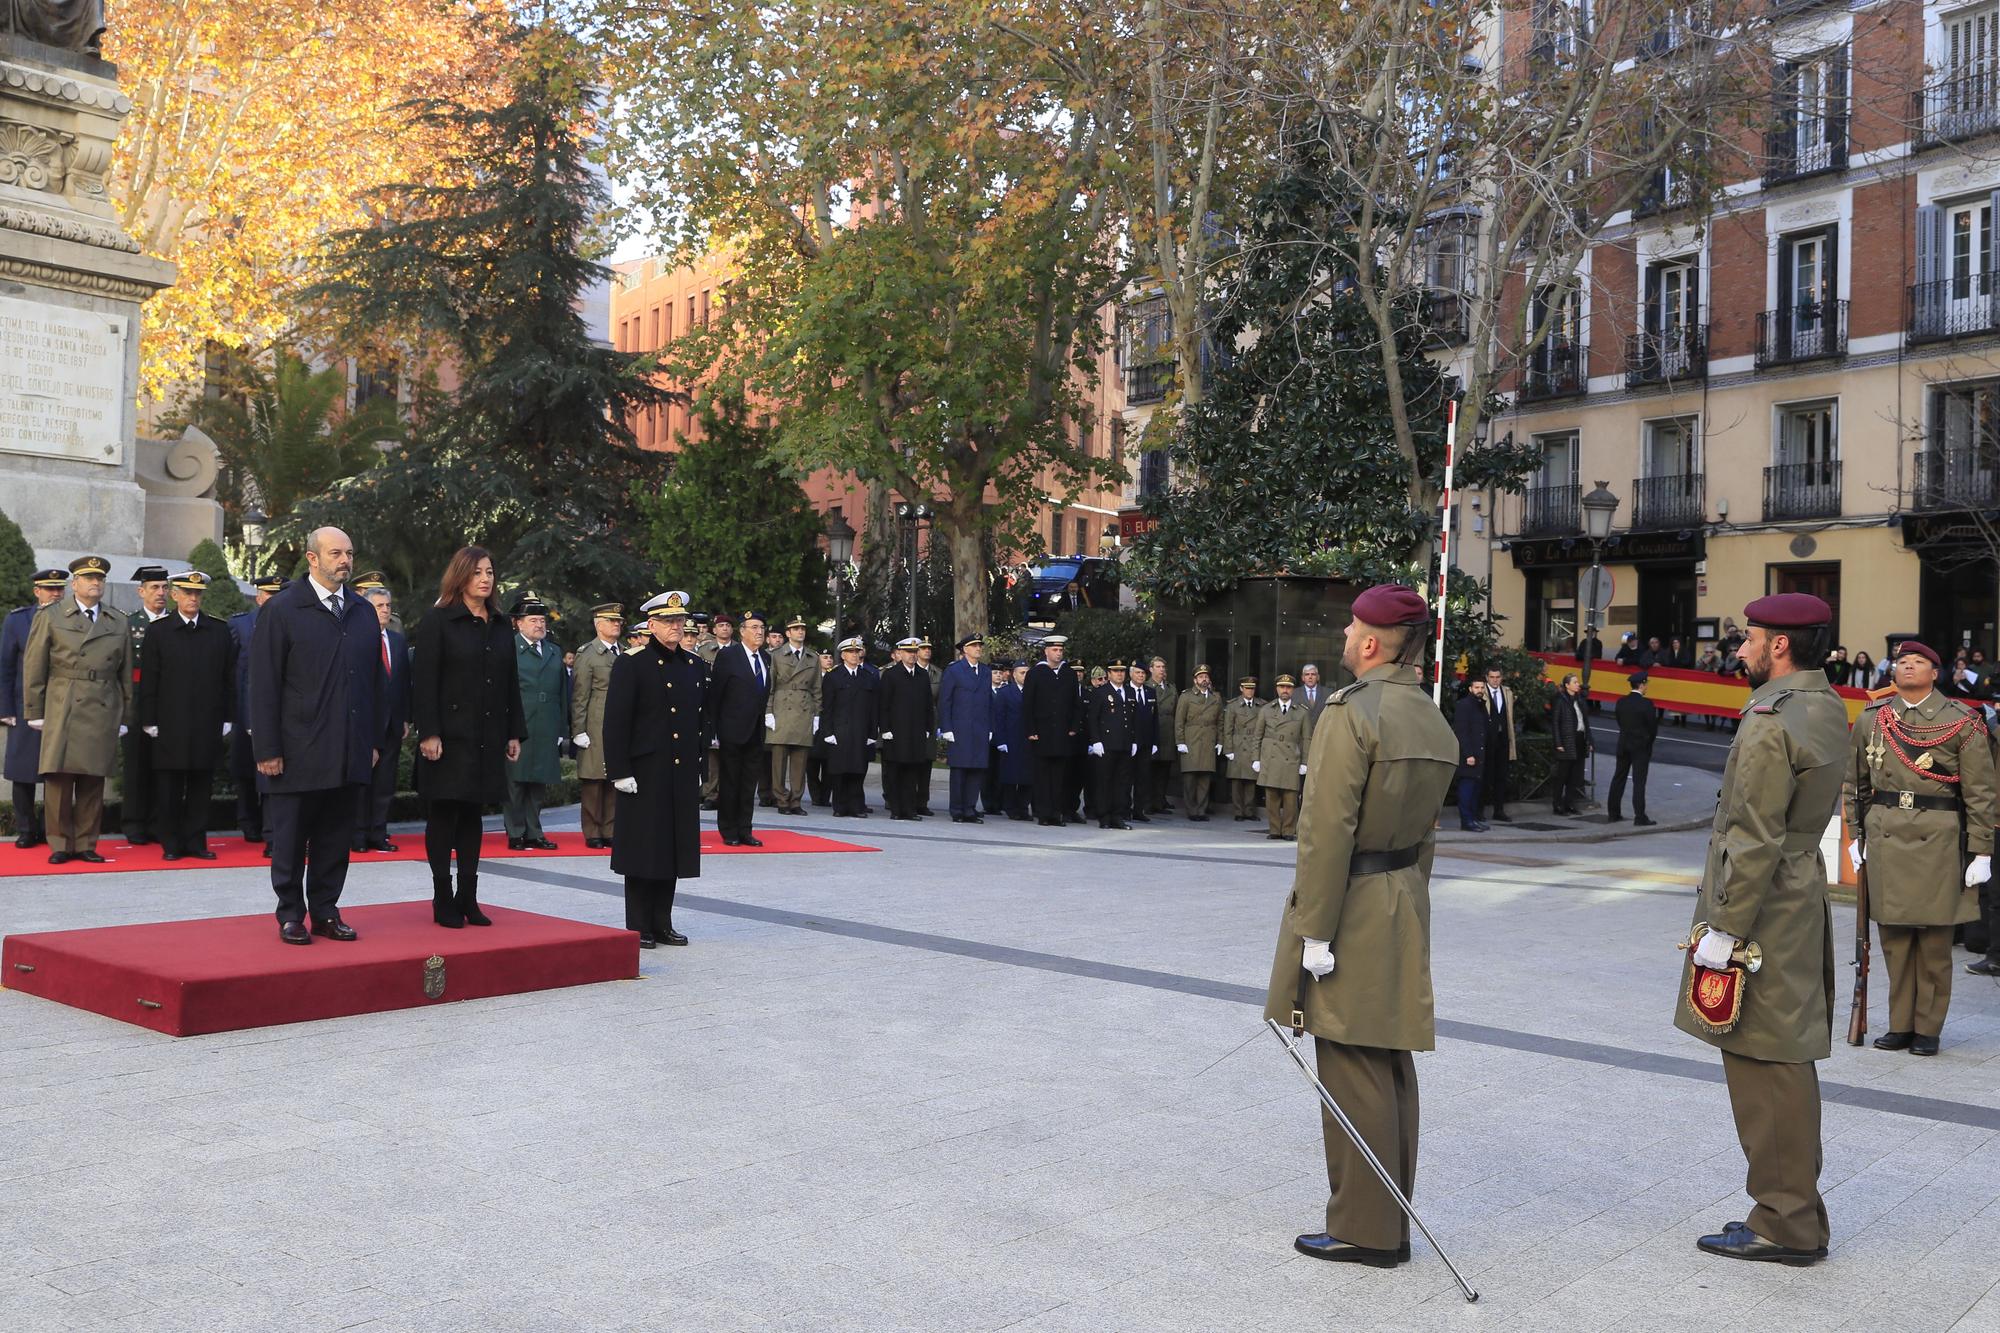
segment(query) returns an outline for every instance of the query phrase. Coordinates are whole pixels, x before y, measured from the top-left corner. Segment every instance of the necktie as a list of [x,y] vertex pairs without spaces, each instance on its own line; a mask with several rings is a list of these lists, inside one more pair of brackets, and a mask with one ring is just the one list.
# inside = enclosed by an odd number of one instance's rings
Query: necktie
[[1307,692],[1307,697],[1309,706],[1316,701],[1316,688],[1309,688]]
[[392,674],[390,649],[386,631],[381,634],[382,659],[385,675]]
[[326,604],[331,613],[337,618],[341,616],[342,612],[341,600],[339,595],[337,591],[327,598]]
[[1281,715],[1288,712],[1289,706],[1288,702],[1281,704]]
[[93,606],[86,609],[86,613],[93,626],[97,619],[97,607]]
[[761,654],[754,652],[750,654],[752,661],[754,675],[760,687],[764,685],[764,674]]

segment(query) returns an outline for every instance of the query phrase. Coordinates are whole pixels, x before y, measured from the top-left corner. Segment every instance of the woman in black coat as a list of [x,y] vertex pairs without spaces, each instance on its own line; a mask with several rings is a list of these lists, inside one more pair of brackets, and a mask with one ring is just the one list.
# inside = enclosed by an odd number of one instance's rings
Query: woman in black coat
[[[477,904],[477,873],[484,806],[505,801],[505,763],[516,758],[527,732],[519,691],[512,628],[493,595],[497,580],[490,553],[479,547],[465,547],[454,555],[443,577],[437,604],[419,623],[412,638],[412,719],[419,741],[415,785],[426,802],[425,846],[433,877],[434,920],[444,927],[492,924]],[[458,889],[452,892],[450,864],[454,851],[458,858]]]
[[639,933],[641,948],[688,943],[674,928],[671,914],[678,879],[700,876],[700,760],[707,751],[705,718],[709,673],[702,660],[683,646],[681,631],[686,619],[684,594],[667,594],[670,603],[648,614],[654,637],[643,647],[614,660],[605,705],[603,735],[606,774],[618,792],[610,869],[625,878],[626,928]]
[[1554,706],[1555,766],[1554,777],[1557,783],[1553,813],[1561,815],[1578,815],[1577,805],[1585,783],[1586,765],[1593,746],[1585,716],[1580,677],[1574,673],[1564,676]]

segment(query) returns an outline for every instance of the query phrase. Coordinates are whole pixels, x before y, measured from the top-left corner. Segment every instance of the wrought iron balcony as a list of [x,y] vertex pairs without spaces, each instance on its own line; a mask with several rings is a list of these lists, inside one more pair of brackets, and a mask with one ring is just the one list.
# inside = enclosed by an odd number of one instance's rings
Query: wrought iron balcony
[[1960,68],[1926,85],[1914,95],[1917,100],[1918,142],[1932,144],[1955,141],[2000,129],[2000,65],[1990,61],[1979,61]]
[[1469,336],[1470,302],[1465,293],[1433,288],[1422,293],[1420,312],[1425,343],[1432,346],[1459,346],[1466,342]]
[[2000,447],[1989,445],[1985,447],[1944,448],[1918,452],[1914,458],[1914,508],[1921,510],[1943,510],[1989,507],[2000,503]]
[[1171,309],[1163,295],[1127,302],[1119,312],[1119,358],[1124,377],[1127,403],[1134,404],[1156,403],[1164,399],[1175,379],[1174,324]]
[[1519,536],[1549,536],[1574,534],[1581,531],[1579,502],[1581,487],[1577,484],[1528,487],[1523,496],[1524,501]]
[[1759,369],[1813,360],[1844,357],[1847,351],[1847,300],[1798,304],[1788,309],[1761,312],[1757,319],[1757,347],[1755,363]]
[[1810,463],[1778,465],[1764,468],[1763,517],[1766,521],[1834,517],[1841,513],[1841,463],[1837,460]]
[[1137,365],[1127,365],[1124,371],[1127,404],[1138,405],[1161,402],[1176,379],[1176,364],[1172,361],[1158,361]]
[[1586,392],[1588,385],[1588,364],[1587,343],[1552,336],[1532,352],[1522,373],[1518,395],[1521,401],[1536,401],[1578,395]]
[[[1767,187],[1829,171],[1842,170],[1849,164],[1845,102],[1841,100],[1829,113],[1826,120],[1785,125],[1767,135],[1763,183]],[[1824,135],[1816,132],[1822,125],[1828,130]]]
[[1682,380],[1706,378],[1707,369],[1707,324],[1682,325],[1662,332],[1646,332],[1629,336],[1626,346],[1627,388],[1634,388]]
[[1988,334],[2000,331],[2000,286],[1989,271],[1927,283],[1913,284],[1910,289],[1909,342],[1914,343]]
[[1699,526],[1705,522],[1705,474],[1692,472],[1635,479],[1633,486],[1634,499],[1632,525],[1633,530],[1682,528]]

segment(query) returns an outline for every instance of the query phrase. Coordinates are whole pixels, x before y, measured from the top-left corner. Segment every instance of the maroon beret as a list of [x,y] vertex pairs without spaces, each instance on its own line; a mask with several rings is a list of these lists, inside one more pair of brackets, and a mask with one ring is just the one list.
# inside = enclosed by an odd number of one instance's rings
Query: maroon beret
[[1832,619],[1832,610],[1826,601],[1811,594],[1795,592],[1765,596],[1750,603],[1744,610],[1748,624],[1775,630],[1786,630],[1829,625]]
[[1426,623],[1430,619],[1431,607],[1419,593],[1405,585],[1390,583],[1372,586],[1355,599],[1352,608],[1353,617],[1364,624],[1380,627],[1391,627]]
[[1912,653],[1928,660],[1937,668],[1942,670],[1942,657],[1933,649],[1917,640],[1904,640],[1896,647],[1893,659]]

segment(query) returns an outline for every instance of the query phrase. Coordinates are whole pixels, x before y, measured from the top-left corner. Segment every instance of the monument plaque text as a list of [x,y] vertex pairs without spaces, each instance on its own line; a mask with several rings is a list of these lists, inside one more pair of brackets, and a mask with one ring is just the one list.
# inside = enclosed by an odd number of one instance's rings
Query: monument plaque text
[[125,321],[123,317],[0,296],[0,450],[113,465],[122,463]]

